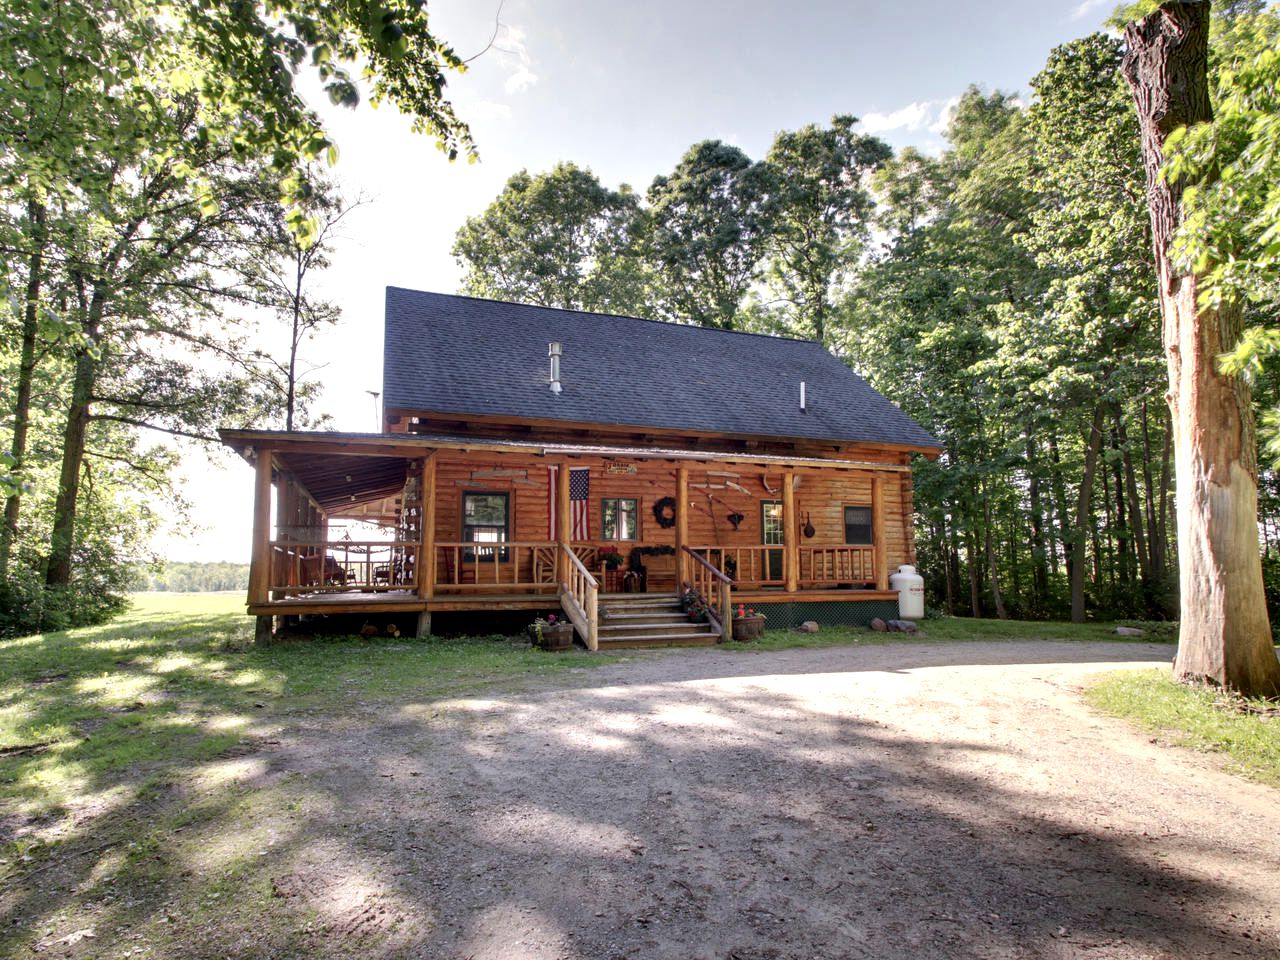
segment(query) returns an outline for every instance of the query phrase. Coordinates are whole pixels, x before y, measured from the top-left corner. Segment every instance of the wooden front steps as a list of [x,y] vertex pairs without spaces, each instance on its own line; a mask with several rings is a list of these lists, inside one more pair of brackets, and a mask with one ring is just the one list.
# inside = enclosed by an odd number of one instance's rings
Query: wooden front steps
[[708,622],[693,623],[682,610],[679,601],[672,596],[649,594],[610,594],[599,597],[600,608],[609,614],[600,618],[598,633],[598,642],[600,650],[628,648],[712,645],[720,641],[720,630]]

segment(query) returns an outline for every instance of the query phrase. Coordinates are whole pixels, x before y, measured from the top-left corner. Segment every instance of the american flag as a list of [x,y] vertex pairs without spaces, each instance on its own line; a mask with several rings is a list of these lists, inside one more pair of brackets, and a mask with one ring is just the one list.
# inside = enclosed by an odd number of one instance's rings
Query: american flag
[[[569,486],[572,522],[572,541],[589,540],[589,468],[570,468],[569,479]],[[558,466],[549,466],[549,539],[556,540],[558,535],[557,526],[558,509],[557,505],[558,489]]]

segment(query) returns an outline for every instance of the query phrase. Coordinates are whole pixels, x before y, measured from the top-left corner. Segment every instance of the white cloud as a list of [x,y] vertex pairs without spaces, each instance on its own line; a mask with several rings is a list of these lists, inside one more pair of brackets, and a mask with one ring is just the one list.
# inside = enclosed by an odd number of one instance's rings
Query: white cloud
[[873,111],[861,116],[861,123],[866,133],[877,134],[892,131],[943,133],[949,123],[960,98],[954,95],[953,98],[914,102],[889,113]]
[[1071,17],[1072,20],[1079,20],[1091,14],[1095,11],[1110,4],[1114,4],[1114,0],[1082,0],[1073,10]]
[[525,41],[526,34],[523,28],[502,23],[502,29],[498,42],[493,46],[502,56],[504,64],[512,71],[504,83],[504,89],[510,94],[521,92],[537,84],[538,77],[532,70],[532,59],[528,51]]

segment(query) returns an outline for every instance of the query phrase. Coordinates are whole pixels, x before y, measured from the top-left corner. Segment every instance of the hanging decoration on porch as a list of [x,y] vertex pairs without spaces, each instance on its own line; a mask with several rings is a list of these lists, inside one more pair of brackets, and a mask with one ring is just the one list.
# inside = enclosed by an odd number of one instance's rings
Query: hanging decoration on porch
[[637,466],[633,463],[627,463],[616,461],[606,461],[606,473],[612,475],[635,475],[638,471]]
[[658,499],[653,505],[653,512],[656,521],[661,528],[668,529],[675,526],[677,504],[673,497],[668,496]]

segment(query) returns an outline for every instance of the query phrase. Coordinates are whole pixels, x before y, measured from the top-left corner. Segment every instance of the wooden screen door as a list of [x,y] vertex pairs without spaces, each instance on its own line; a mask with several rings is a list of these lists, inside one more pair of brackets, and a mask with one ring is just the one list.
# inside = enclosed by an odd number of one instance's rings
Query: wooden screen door
[[[762,543],[766,546],[780,546],[784,543],[783,510],[782,500],[763,500],[761,504],[761,519]],[[783,578],[783,549],[765,551],[765,568],[763,572],[765,579],[780,582]]]

